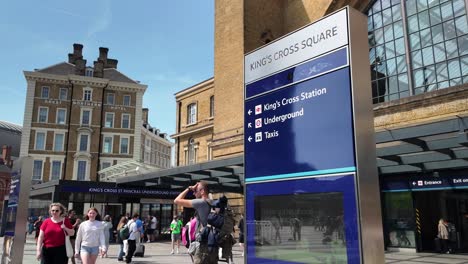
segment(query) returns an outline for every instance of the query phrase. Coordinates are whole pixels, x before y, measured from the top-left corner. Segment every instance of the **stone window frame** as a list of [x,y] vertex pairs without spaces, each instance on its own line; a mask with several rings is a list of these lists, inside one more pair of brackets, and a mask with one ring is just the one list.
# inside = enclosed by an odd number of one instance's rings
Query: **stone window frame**
[[193,125],[197,123],[197,102],[194,102],[187,105],[187,118],[186,122],[187,126],[189,125]]
[[[46,150],[46,143],[47,135],[47,131],[43,130],[36,130],[35,133],[34,150]],[[43,146],[42,148],[38,148],[38,134],[43,134],[44,136],[43,142]]]
[[[44,168],[44,159],[38,158],[33,160],[33,165],[32,178],[30,179],[34,180],[38,180],[41,181],[43,180]],[[34,177],[36,176],[35,171],[36,173],[36,162],[40,162],[41,165],[41,169],[39,177]]]
[[[53,148],[52,148],[54,152],[63,152],[64,150],[65,137],[65,133],[63,132],[56,132],[55,134],[54,132]],[[56,150],[56,137],[57,135],[61,135],[63,136],[61,145],[61,149],[60,150]]]
[[[49,111],[49,107],[41,106],[39,106],[38,109],[37,122],[40,123],[48,123],[48,117]],[[45,121],[41,121],[41,110],[43,110],[44,108],[46,112],[45,113]]]
[[[48,86],[43,86],[42,85],[41,90],[40,98],[47,99],[50,97],[50,87]],[[48,91],[45,93],[47,93],[45,97],[44,95],[45,91]]]
[[[113,152],[113,147],[114,137],[111,135],[103,135],[103,146],[102,153],[108,154],[112,154]],[[111,139],[110,144],[110,148],[108,152],[107,153],[105,146],[106,148],[106,138],[110,138]]]
[[[120,136],[119,147],[119,154],[130,154],[130,136]],[[123,139],[127,139],[127,150],[126,152],[122,152],[122,148],[123,144],[122,146]]]
[[[92,108],[82,107],[80,110],[81,114],[80,112],[80,125],[83,126],[91,126],[92,122],[92,110],[93,110]],[[89,111],[89,121],[88,119],[89,123],[88,124],[84,124],[83,121],[83,112],[85,111]]]
[[[89,133],[79,133],[77,139],[77,152],[85,152],[89,153],[90,152],[90,148],[91,134]],[[82,143],[82,136],[87,136],[86,149],[84,150],[81,149]]]
[[[115,126],[115,113],[113,112],[105,112],[105,116],[104,125],[105,128],[114,128]],[[112,118],[110,126],[109,127],[107,123],[108,119],[108,115],[112,115]]]
[[[58,159],[51,159],[50,162],[50,171],[49,180],[60,180],[62,173],[63,161]],[[54,179],[53,178],[54,166],[54,162],[59,162],[60,165],[59,170],[58,178]]]
[[[121,118],[121,128],[128,129],[132,128],[131,127],[131,114],[127,113],[122,113]],[[128,116],[128,127],[124,127],[124,116]]]
[[[65,108],[57,108],[56,111],[56,124],[66,124],[67,120],[67,109]],[[63,123],[60,123],[59,120],[59,111],[64,111],[64,118]]]
[[[106,98],[106,104],[109,105],[115,105],[115,93],[107,93]],[[111,102],[112,101],[111,103],[109,99],[112,98]]]
[[83,101],[92,101],[93,89],[89,87],[85,87],[84,89],[83,87]]
[[[65,101],[63,100],[68,100],[68,88],[60,88],[59,91],[59,100]],[[65,91],[65,93],[64,94],[61,92]]]
[[[131,106],[131,95],[123,95],[122,100],[122,105],[127,106]],[[128,100],[125,99],[128,98]]]
[[214,108],[215,107],[214,102],[214,95],[213,95],[211,96],[210,97],[210,118],[214,117],[215,113]]

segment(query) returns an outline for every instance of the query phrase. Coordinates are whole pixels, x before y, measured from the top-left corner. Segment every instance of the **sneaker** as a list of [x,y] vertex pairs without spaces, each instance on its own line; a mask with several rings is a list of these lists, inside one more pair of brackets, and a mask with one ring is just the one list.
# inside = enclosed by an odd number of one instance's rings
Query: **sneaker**
[[171,250],[171,254],[174,254],[174,250]]
[[178,255],[179,253],[179,249],[177,247],[176,252]]
[[150,243],[150,240],[147,240],[146,243]]

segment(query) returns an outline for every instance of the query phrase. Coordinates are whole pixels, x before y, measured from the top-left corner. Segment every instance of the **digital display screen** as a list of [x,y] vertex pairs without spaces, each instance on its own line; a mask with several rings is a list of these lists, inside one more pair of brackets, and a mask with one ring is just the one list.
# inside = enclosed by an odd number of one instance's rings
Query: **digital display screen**
[[254,234],[255,254],[257,258],[300,263],[348,263],[344,223],[343,194],[339,192],[329,192],[325,193],[299,193],[283,195],[275,195],[255,196],[254,201],[254,220],[255,230]]

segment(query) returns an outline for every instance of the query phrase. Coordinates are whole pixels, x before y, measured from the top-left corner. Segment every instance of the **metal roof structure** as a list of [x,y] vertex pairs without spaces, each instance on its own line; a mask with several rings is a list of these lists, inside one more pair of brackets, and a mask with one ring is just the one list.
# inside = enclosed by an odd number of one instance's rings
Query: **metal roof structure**
[[160,170],[159,168],[134,160],[129,160],[98,171],[99,176],[101,181],[108,182],[116,182],[117,179],[140,174],[145,174],[150,172],[154,172]]
[[200,180],[206,181],[209,185],[211,192],[222,192],[243,193],[244,179],[244,156],[237,156],[231,158],[214,160],[201,163],[161,170],[147,173],[142,173],[138,175],[119,178],[116,179],[117,184],[140,186],[158,186],[159,188],[178,189],[182,190]]
[[[449,169],[457,169],[468,168],[468,116],[456,116],[447,119],[405,127],[379,131],[375,132],[377,163],[378,170],[380,176],[411,173],[417,174]],[[231,192],[242,193],[244,184],[244,156],[238,156],[233,158],[223,159],[163,170],[117,179],[117,184],[145,186],[156,186],[171,189],[183,189],[199,180],[207,181],[215,192]]]
[[16,133],[22,134],[22,126],[15,124],[0,120],[0,129],[2,130],[6,130],[11,132]]
[[456,116],[449,118],[429,123],[416,125],[388,130],[379,131],[375,133],[376,143],[377,164],[380,175],[403,173],[415,173],[441,170],[446,169],[458,169],[468,167],[468,116]]

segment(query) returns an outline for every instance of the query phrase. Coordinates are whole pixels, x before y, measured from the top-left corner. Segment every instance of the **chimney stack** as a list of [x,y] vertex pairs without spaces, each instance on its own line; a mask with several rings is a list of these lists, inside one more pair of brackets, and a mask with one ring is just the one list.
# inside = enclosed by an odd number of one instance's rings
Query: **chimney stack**
[[118,60],[114,59],[107,59],[107,63],[105,64],[104,68],[110,68],[117,69]]
[[147,108],[143,108],[142,111],[142,116],[143,124],[148,124],[148,115],[149,109]]
[[99,47],[99,56],[98,60],[104,62],[104,66],[105,65],[107,64],[108,54],[109,49],[104,47]]
[[78,59],[82,59],[83,58],[82,53],[83,46],[84,45],[75,43],[74,45],[73,43],[73,53],[69,54],[68,53],[69,63],[74,64]]

